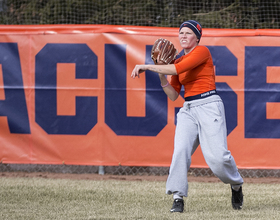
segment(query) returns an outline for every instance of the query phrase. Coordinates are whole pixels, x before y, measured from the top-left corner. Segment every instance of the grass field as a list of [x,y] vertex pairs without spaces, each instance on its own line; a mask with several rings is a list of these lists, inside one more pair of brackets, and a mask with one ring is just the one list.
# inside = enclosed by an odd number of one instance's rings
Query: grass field
[[0,180],[0,219],[7,220],[21,219],[34,220],[48,219],[55,220],[101,219],[146,219],[150,220],[181,219],[232,219],[280,219],[280,184],[245,184],[243,188],[244,194],[244,209],[237,211],[232,209],[230,200],[231,196],[230,187],[222,183],[209,183],[189,182],[189,196],[185,201],[185,213],[169,213],[173,201],[171,196],[165,195],[165,182],[161,181],[133,181],[111,180],[81,180],[59,179],[31,178],[10,178],[2,177]]

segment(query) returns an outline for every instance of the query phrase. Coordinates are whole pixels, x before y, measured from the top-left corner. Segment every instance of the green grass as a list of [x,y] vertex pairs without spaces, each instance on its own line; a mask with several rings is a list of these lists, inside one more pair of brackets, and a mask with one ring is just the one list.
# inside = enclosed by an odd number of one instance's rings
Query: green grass
[[108,180],[104,181],[82,180],[56,179],[32,178],[0,178],[0,179],[0,219],[6,220],[23,219],[32,220],[49,219],[53,220],[60,219],[70,220],[87,219],[157,219],[161,220],[168,219],[222,219],[265,219],[280,219],[280,184],[244,184],[243,190],[245,203],[243,209],[239,211],[233,210],[230,202],[231,194],[229,185],[221,183],[203,183],[189,182],[189,196],[185,201],[185,213],[168,213],[173,201],[171,196],[165,195],[165,182],[135,181]]

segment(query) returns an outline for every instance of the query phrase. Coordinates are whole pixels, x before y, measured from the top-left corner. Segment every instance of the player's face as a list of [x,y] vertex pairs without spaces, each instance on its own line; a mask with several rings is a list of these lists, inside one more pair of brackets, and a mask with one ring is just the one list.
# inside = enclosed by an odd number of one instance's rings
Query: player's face
[[179,38],[180,44],[183,49],[190,49],[194,47],[198,44],[198,40],[196,36],[193,31],[189,28],[188,27],[184,27],[180,30],[179,34]]

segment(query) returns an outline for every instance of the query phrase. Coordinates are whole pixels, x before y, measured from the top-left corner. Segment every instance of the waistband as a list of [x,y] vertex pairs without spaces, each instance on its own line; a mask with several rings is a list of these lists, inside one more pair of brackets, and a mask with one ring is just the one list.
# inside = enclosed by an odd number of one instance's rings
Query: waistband
[[185,101],[190,101],[198,99],[202,99],[213,95],[217,94],[217,91],[216,90],[213,90],[203,93],[193,96],[185,97]]
[[209,103],[213,102],[222,101],[221,97],[216,93],[217,94],[214,94],[210,96],[208,96],[205,98],[198,99],[189,101],[185,101],[183,105],[183,108],[189,108],[187,109],[194,107],[195,107]]

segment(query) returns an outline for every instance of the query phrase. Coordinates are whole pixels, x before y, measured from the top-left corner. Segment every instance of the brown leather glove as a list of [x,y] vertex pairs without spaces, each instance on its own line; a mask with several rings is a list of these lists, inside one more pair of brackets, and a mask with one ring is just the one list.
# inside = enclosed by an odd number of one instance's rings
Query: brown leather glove
[[151,53],[151,57],[155,64],[157,65],[170,64],[174,63],[177,53],[178,53],[172,42],[171,42],[168,40],[161,38],[160,38],[156,40],[152,48]]

